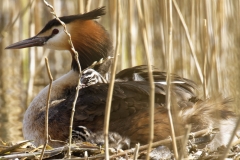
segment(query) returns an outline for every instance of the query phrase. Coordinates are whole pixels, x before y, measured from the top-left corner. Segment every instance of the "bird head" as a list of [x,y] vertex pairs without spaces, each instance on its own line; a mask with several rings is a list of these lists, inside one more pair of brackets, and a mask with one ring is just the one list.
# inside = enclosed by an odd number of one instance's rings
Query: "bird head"
[[[106,30],[99,23],[93,20],[105,14],[105,7],[102,7],[83,14],[66,16],[58,18],[65,23],[68,31],[71,35],[71,37],[74,47],[78,53],[79,60],[81,65],[81,68],[84,69],[91,65],[94,62],[112,55],[112,43]],[[45,26],[36,36],[29,38],[13,44],[5,48],[8,49],[18,49],[32,47],[36,46],[40,46],[51,49],[58,50],[70,50],[72,57],[72,67],[74,70],[78,70],[78,66],[74,57],[75,55],[71,48],[69,43],[69,39],[65,32],[63,27],[57,19],[51,19]],[[101,65],[94,68],[101,73]],[[102,68],[108,71],[109,63],[108,61],[108,65],[107,69],[105,68],[106,66]]]

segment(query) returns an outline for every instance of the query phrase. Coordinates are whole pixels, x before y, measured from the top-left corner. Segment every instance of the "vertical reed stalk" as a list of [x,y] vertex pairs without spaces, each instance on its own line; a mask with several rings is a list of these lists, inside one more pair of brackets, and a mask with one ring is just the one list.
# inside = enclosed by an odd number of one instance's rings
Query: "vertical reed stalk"
[[105,111],[104,124],[104,131],[105,149],[105,159],[109,160],[109,140],[108,142],[109,126],[110,115],[111,109],[112,97],[114,86],[115,79],[116,67],[117,69],[118,55],[119,51],[121,42],[121,29],[120,24],[122,15],[121,10],[121,4],[120,0],[118,0],[117,3],[117,26],[116,24],[117,30],[117,36],[116,34],[117,39],[116,44],[116,48],[114,56],[113,66],[112,66],[110,82],[108,91],[107,100]]
[[207,33],[207,22],[205,18],[204,23],[204,29],[203,27],[204,31],[204,70],[203,75],[204,79],[203,83],[204,99],[206,99],[208,95],[207,82],[208,77],[207,76],[207,64],[208,48]]
[[191,51],[192,55],[194,59],[195,64],[198,72],[199,77],[201,81],[202,84],[203,82],[203,76],[202,71],[200,66],[195,52],[195,48],[194,47],[191,39],[190,36],[188,29],[188,28],[181,13],[176,1],[174,0],[172,0],[175,8],[178,14],[184,28],[188,41]]
[[140,1],[137,0],[138,14],[140,19],[142,31],[143,39],[144,43],[144,47],[147,60],[148,70],[149,82],[150,88],[149,105],[149,137],[147,155],[147,160],[149,160],[149,155],[151,151],[153,138],[154,138],[154,111],[155,93],[155,88],[154,81],[152,73],[152,68],[151,64],[150,55],[152,55],[149,50],[149,46],[147,34],[146,25],[144,22],[143,15],[141,7]]
[[167,92],[166,103],[168,111],[168,115],[171,129],[171,135],[173,146],[174,152],[174,156],[176,160],[178,160],[178,153],[176,140],[174,127],[173,122],[173,120],[171,110],[171,75],[172,69],[171,65],[172,57],[172,0],[170,0],[169,3],[169,32],[168,30],[169,38],[169,45],[168,45],[169,47],[167,57],[168,57],[167,70]]
[[69,144],[68,157],[71,158],[71,150],[72,136],[72,132],[73,120],[75,111],[75,107],[79,92],[80,87],[81,85],[81,81],[80,81],[82,73],[81,71],[81,67],[78,57],[78,53],[75,49],[72,42],[71,37],[71,36],[67,30],[65,23],[60,20],[56,14],[53,7],[49,4],[45,1],[47,0],[43,0],[46,6],[50,8],[51,9],[51,13],[56,19],[57,20],[58,20],[63,27],[64,28],[64,32],[65,32],[69,39],[69,43],[71,47],[72,52],[76,55],[74,57],[78,65],[79,73],[78,83],[76,89],[76,91],[74,99],[72,106],[72,110],[70,119],[69,134]]
[[53,79],[50,69],[49,65],[48,60],[49,59],[45,58],[45,62],[46,66],[49,79],[50,83],[49,82],[49,87],[48,92],[46,105],[45,120],[45,140],[46,140],[44,145],[42,151],[41,155],[39,159],[42,160],[44,153],[45,150],[48,143],[48,122],[49,112],[50,100],[52,85]]

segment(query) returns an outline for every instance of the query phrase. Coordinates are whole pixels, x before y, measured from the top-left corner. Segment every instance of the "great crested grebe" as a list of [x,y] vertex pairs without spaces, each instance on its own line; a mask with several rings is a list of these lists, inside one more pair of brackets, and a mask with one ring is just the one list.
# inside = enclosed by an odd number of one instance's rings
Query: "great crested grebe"
[[[123,136],[129,137],[132,143],[139,142],[143,144],[147,143],[148,139],[148,129],[149,115],[148,111],[149,93],[149,84],[146,70],[146,66],[138,66],[124,70],[117,74],[113,95],[110,123],[110,131],[115,132]],[[17,49],[35,46],[41,46],[52,49],[59,50],[69,50],[72,56],[72,70],[60,78],[54,81],[52,86],[51,101],[49,112],[49,133],[51,139],[64,141],[68,138],[71,109],[79,76],[78,75],[78,68],[69,44],[68,39],[60,23],[55,18],[47,23],[45,27],[34,37],[15,43],[7,47],[7,49]],[[179,109],[176,114],[178,119],[175,125],[180,130],[187,124],[192,124],[192,131],[195,131],[216,125],[230,117],[234,117],[233,113],[227,99],[210,100],[210,99],[202,101],[195,99],[194,89],[194,82],[180,77],[176,75],[172,75],[175,84],[172,88],[172,92]],[[66,24],[68,31],[71,35],[73,44],[79,55],[79,59],[82,69],[86,68],[94,62],[112,55],[112,43],[107,32],[95,19],[105,14],[105,8],[103,7],[86,13],[78,15],[65,16],[59,18]],[[84,88],[80,89],[77,101],[73,127],[84,126],[93,132],[103,131],[104,112],[108,88],[108,84],[104,81],[101,83],[94,83]],[[35,145],[39,145],[45,143],[44,132],[44,125],[46,101],[48,90],[48,85],[33,99],[24,116],[23,123],[23,134],[25,139],[34,140]],[[155,86],[155,113],[154,140],[158,140],[166,138],[170,135],[170,128],[165,101],[166,87],[165,83],[166,77],[166,73],[154,70]],[[108,70],[111,63],[112,62],[108,61],[100,65],[93,67],[100,75],[104,75]],[[53,141],[49,142],[54,148],[63,144]]]

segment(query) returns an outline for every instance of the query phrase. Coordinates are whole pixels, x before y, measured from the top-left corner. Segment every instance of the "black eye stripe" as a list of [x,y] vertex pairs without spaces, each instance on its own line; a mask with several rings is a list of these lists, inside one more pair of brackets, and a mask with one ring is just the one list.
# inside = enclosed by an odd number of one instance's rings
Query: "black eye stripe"
[[46,41],[47,41],[54,36],[59,33],[59,30],[55,28],[55,29],[52,30],[52,34],[51,35],[46,37]]

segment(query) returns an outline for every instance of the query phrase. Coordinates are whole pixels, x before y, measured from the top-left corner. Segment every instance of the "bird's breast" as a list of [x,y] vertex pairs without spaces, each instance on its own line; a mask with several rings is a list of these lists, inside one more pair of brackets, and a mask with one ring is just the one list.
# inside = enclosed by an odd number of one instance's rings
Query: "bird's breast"
[[[45,117],[45,113],[49,88],[49,86],[46,86],[33,100],[30,104],[26,112],[25,113],[23,120],[23,134],[25,139],[31,140],[35,140],[34,144],[38,146],[39,145],[44,143],[44,135]],[[66,90],[73,87],[77,86],[78,78],[78,73],[71,70],[71,71],[66,74],[60,78],[54,81],[52,85],[50,99],[51,104],[52,104],[57,101],[61,101],[65,96],[66,98]],[[52,110],[53,113],[58,113],[53,110]]]

